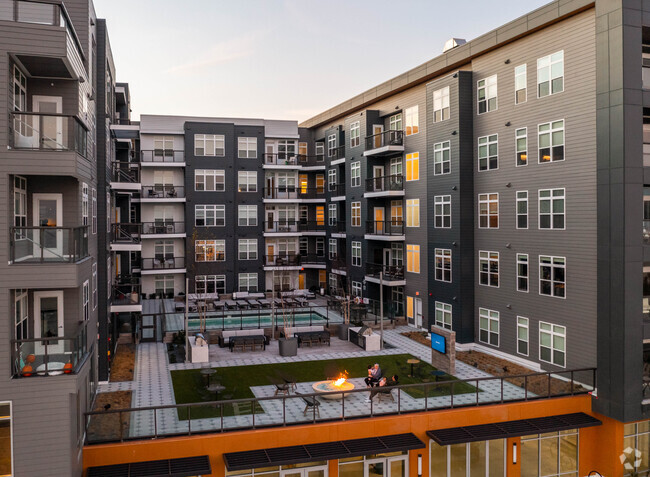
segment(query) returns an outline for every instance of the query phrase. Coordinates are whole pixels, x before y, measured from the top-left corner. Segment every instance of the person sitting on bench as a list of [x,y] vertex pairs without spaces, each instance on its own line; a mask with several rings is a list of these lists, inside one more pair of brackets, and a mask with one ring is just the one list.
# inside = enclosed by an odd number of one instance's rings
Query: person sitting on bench
[[382,377],[382,373],[378,363],[375,363],[374,366],[368,366],[368,377],[364,379],[365,382],[368,388],[369,387],[377,386]]

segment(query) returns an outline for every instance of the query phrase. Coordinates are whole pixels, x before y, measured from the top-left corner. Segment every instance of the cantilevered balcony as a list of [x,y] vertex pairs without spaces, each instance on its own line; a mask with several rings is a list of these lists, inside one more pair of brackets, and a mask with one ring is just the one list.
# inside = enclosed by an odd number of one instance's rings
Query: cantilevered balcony
[[141,275],[164,273],[166,274],[171,273],[185,273],[185,257],[177,257],[172,254],[168,255],[162,255],[151,258],[142,258],[141,263]]
[[281,187],[265,188],[263,190],[263,199],[265,203],[284,202],[299,202],[304,203],[315,202],[313,203],[325,202],[325,187],[309,187],[287,186],[279,186]]
[[389,130],[378,134],[365,137],[365,149],[364,156],[385,156],[403,153],[404,149],[403,136],[404,138],[403,131],[399,130]]
[[364,194],[364,198],[396,197],[404,196],[404,175],[389,175],[387,176],[382,176],[366,179],[366,188]]
[[263,169],[289,169],[293,170],[297,169],[304,170],[325,170],[325,163],[323,155],[317,155],[311,156],[307,155],[283,152],[285,153],[268,153],[264,154]]
[[10,262],[14,264],[31,263],[76,263],[88,257],[88,238],[89,226],[69,227],[54,227],[44,226],[42,227],[10,227]]
[[318,221],[307,221],[295,220],[270,221],[266,221],[264,224],[264,236],[287,235],[292,236],[315,235],[325,235],[325,224],[324,220]]
[[406,282],[404,274],[404,265],[394,265],[396,266],[371,263],[366,263],[366,268],[365,279],[370,282],[377,283],[381,283],[387,286],[404,286]]
[[337,147],[331,148],[327,150],[327,157],[330,161],[332,165],[340,163],[344,161],[345,157],[345,146],[341,146]]
[[345,200],[346,190],[345,183],[339,183],[337,184],[328,184],[328,190],[331,197],[331,201],[338,201]]
[[141,249],[142,224],[138,223],[115,223],[111,225],[111,238],[110,249],[113,251],[140,251]]
[[88,132],[85,126],[76,116],[57,114],[10,112],[9,131],[9,145],[11,149],[20,150],[57,152],[61,151],[73,151],[84,157],[87,157],[87,138]]
[[157,236],[168,236],[168,238],[172,238],[174,236],[181,238],[185,236],[185,222],[163,221],[156,221],[154,222],[143,222],[142,229],[143,238],[154,238]]
[[400,241],[405,240],[404,223],[402,219],[391,219],[393,220],[381,221],[366,221],[366,230],[365,239],[370,240],[393,241]]
[[179,202],[185,202],[185,188],[181,185],[159,184],[155,184],[153,185],[143,185],[142,188],[141,197],[140,201],[144,203],[147,202],[156,203]]
[[139,277],[127,275],[121,275],[116,277],[112,285],[112,290],[110,302],[110,311],[115,313],[124,312],[142,312],[141,291],[141,285]]
[[310,268],[325,269],[326,265],[326,258],[324,255],[310,254],[288,254],[270,255],[264,255],[264,266],[265,270],[300,270],[304,268]]
[[113,190],[139,191],[141,190],[140,177],[140,163],[121,161],[113,161],[112,166],[111,182],[110,185]]
[[330,260],[330,264],[332,273],[340,275],[347,275],[347,267],[348,269],[347,261],[345,256],[337,255]]
[[346,222],[344,221],[337,220],[329,225],[330,233],[333,238],[346,238]]
[[153,150],[142,150],[140,159],[143,167],[156,166],[172,166],[185,167],[185,156],[183,150],[159,149]]

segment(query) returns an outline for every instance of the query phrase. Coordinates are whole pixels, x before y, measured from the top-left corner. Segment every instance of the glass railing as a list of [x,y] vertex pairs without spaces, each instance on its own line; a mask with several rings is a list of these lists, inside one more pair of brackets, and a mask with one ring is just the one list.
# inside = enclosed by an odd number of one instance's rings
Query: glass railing
[[304,221],[292,219],[291,220],[271,221],[264,221],[264,231],[271,233],[315,232],[320,231],[325,231],[325,220],[308,221],[304,220]]
[[46,337],[11,341],[12,357],[12,376],[17,377],[51,376],[65,374],[75,374],[87,351],[87,321],[83,321],[80,325],[74,335],[70,337]]
[[384,281],[399,280],[404,280],[404,265],[387,265],[370,263],[366,263],[366,276],[368,276],[379,279],[380,277],[380,273],[383,273],[382,277]]
[[142,230],[143,234],[178,234],[185,233],[185,222],[173,222],[161,221],[159,222],[144,222],[142,225]]
[[307,199],[320,198],[325,199],[325,186],[321,187],[303,187],[291,185],[283,186],[271,188],[264,188],[263,193],[263,199]]
[[184,154],[183,150],[158,149],[154,150],[141,150],[141,162],[152,162],[175,163],[181,163],[185,161]]
[[10,231],[10,259],[13,264],[38,262],[45,263],[74,263],[88,257],[88,226],[74,227],[12,227]]
[[86,158],[87,152],[87,131],[77,117],[68,115],[58,115],[35,113],[11,112],[10,137],[10,146],[15,149],[41,150],[52,151],[75,151]]
[[320,255],[316,254],[279,254],[277,255],[268,255],[264,256],[264,264],[267,266],[299,266],[309,264],[325,264],[326,258],[324,254]]

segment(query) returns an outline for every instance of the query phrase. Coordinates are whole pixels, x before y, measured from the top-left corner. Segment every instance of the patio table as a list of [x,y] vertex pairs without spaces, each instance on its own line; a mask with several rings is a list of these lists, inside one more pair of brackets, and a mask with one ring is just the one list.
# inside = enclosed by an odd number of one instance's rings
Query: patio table
[[209,387],[210,385],[211,376],[212,376],[218,372],[215,369],[211,368],[202,368],[200,372],[203,376],[207,376],[207,382]]
[[411,372],[409,376],[409,377],[413,377],[414,373],[414,369],[413,368],[415,364],[419,364],[420,362],[420,360],[418,359],[412,358],[407,360],[407,363],[410,364],[411,368]]
[[219,396],[219,393],[225,390],[226,389],[224,385],[218,384],[214,384],[206,387],[207,391],[216,393],[215,394],[215,400],[218,400]]

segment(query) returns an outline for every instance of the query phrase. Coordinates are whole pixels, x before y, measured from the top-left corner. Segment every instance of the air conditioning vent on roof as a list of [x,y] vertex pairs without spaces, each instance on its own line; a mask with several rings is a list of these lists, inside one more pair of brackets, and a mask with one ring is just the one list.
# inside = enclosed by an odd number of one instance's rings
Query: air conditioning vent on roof
[[467,42],[466,41],[465,39],[457,38],[452,38],[447,41],[446,41],[443,49],[443,53],[447,52],[447,51],[459,46],[463,45]]

